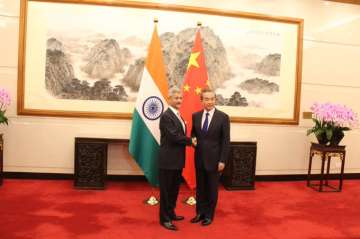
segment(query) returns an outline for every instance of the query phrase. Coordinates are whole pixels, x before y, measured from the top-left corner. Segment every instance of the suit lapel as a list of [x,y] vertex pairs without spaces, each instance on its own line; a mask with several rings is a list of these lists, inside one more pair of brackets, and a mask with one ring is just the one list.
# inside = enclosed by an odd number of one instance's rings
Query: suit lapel
[[202,130],[202,117],[204,110],[203,110],[199,113],[198,118],[198,125],[196,126],[198,126],[200,131],[199,132],[203,133]]
[[209,133],[214,126],[214,123],[215,125],[217,121],[216,120],[217,114],[217,110],[215,109],[209,125],[208,127],[207,134],[209,134]]
[[[183,126],[179,119],[171,109],[170,108],[168,109],[170,112],[170,114],[172,118],[176,123],[177,121],[178,127],[180,127],[182,132],[184,133]],[[185,126],[185,131],[186,129],[186,124]]]

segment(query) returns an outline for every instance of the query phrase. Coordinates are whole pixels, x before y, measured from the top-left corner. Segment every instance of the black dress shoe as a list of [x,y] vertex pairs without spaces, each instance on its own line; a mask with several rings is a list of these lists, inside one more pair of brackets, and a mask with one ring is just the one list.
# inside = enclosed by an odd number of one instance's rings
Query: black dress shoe
[[167,222],[161,222],[160,224],[165,228],[169,230],[177,231],[179,229],[173,224],[171,224],[173,223],[169,221]]
[[212,222],[213,221],[209,218],[206,218],[202,220],[201,225],[203,226],[207,226],[211,224]]
[[177,221],[184,220],[184,216],[180,216],[176,215],[172,217],[172,220]]
[[192,223],[197,223],[203,220],[204,218],[202,215],[198,214],[197,215],[189,221]]

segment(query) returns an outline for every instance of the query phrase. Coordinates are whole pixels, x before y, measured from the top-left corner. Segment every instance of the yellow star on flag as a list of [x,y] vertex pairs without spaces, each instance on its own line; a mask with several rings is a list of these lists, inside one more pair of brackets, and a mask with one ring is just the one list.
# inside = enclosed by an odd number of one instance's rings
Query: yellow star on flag
[[184,90],[184,92],[189,92],[190,88],[191,87],[187,84],[185,84],[183,88]]
[[200,95],[202,88],[198,87],[196,87],[195,92],[197,95]]
[[187,70],[192,66],[197,67],[195,68],[199,68],[199,63],[198,65],[197,59],[200,54],[200,52],[195,52],[191,53],[189,61],[187,68]]

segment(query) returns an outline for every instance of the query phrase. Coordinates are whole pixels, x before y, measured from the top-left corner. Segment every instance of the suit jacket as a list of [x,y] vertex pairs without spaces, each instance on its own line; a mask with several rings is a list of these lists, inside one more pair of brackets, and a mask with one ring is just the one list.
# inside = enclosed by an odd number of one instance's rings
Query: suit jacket
[[162,115],[160,119],[160,131],[161,135],[160,140],[160,145],[159,160],[158,164],[160,169],[183,169],[185,165],[185,145],[191,145],[191,138],[187,137],[182,125],[178,118],[169,107]]
[[201,130],[202,126],[201,124],[202,118],[203,110],[195,113],[192,116],[192,137],[197,137],[197,145],[195,149],[195,167],[198,169],[204,169],[207,171],[217,171],[219,162],[226,163],[228,156],[229,152],[230,140],[230,123],[229,116],[221,111],[215,109],[214,113],[210,122],[207,133],[205,133]]

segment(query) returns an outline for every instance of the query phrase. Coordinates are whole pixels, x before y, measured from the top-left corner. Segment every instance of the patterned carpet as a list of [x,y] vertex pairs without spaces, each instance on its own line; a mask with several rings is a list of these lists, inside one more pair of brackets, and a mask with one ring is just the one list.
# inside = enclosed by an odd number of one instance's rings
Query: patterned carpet
[[305,182],[257,182],[255,191],[227,191],[220,187],[219,201],[214,222],[209,227],[188,223],[194,215],[194,208],[180,202],[193,193],[184,185],[181,190],[176,214],[185,216],[185,220],[176,223],[180,230],[176,232],[166,230],[159,225],[158,218],[158,206],[147,206],[142,201],[153,194],[158,195],[157,189],[153,189],[145,182],[109,182],[106,190],[101,191],[83,190],[74,190],[72,180],[35,180],[5,179],[3,184],[0,188],[0,239],[51,239],[79,238],[94,239],[126,239],[169,239],[176,238],[197,239],[258,238],[325,239],[351,239],[360,238],[360,181],[354,180],[348,180],[344,181],[343,191],[339,193],[320,193],[306,187]]

